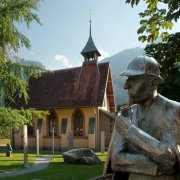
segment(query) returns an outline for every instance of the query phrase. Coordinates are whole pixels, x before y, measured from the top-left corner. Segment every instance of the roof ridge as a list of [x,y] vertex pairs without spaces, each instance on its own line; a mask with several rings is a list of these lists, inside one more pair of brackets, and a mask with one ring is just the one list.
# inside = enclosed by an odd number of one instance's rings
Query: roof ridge
[[45,71],[41,72],[44,73],[42,74],[50,72],[54,73],[55,72],[64,71],[76,69],[81,68],[81,66],[77,66],[79,67],[66,68],[62,69],[50,70]]
[[[51,73],[55,72],[64,71],[78,69],[83,67],[81,66],[75,66],[77,67],[68,68],[60,69],[52,70],[42,71],[43,75],[45,73],[53,72]],[[102,64],[110,64],[110,62],[100,62],[99,61],[98,66]]]

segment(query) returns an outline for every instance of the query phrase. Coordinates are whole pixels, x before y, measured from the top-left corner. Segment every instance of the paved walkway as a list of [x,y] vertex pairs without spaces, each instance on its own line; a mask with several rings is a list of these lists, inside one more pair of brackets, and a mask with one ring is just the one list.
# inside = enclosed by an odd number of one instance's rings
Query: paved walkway
[[49,157],[41,156],[39,157],[38,157],[36,162],[28,167],[24,169],[17,171],[10,172],[0,173],[0,177],[7,177],[20,175],[29,173],[42,170],[43,169],[47,168],[49,164],[49,160],[52,158]]

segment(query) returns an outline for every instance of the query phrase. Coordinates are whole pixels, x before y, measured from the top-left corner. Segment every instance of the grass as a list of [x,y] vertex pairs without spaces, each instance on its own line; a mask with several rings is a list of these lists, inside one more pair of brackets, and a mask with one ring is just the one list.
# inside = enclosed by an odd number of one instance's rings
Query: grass
[[[104,162],[98,165],[80,165],[70,164],[64,163],[62,156],[60,153],[56,153],[54,157],[55,157],[54,160],[51,160],[49,165],[48,168],[44,169],[44,170],[32,173],[12,177],[0,178],[3,179],[9,180],[7,179],[17,180],[21,179],[26,180],[38,179],[39,180],[60,180],[58,179],[67,180],[84,180],[97,176],[102,175],[103,166]],[[20,168],[22,168],[23,164],[22,159],[21,162],[17,160],[16,159],[13,155],[12,162],[10,163],[15,163],[14,165],[9,163],[9,167],[4,169],[9,171],[10,169],[12,170],[11,166],[18,165],[19,162],[21,164]],[[97,153],[98,157],[103,161],[105,160],[105,154]],[[4,162],[0,160],[0,170],[2,169]],[[51,153],[49,153],[43,152],[42,155],[51,155]],[[22,157],[23,156],[22,152],[21,154],[18,154]],[[34,156],[31,157],[35,157],[35,154]]]
[[[13,152],[13,153],[12,157],[6,157],[6,152],[0,152],[0,173],[12,171],[16,171],[24,168],[24,154],[22,153],[17,152]],[[36,159],[36,158],[35,154],[30,153],[29,155],[28,153],[28,160],[29,164],[32,164]]]

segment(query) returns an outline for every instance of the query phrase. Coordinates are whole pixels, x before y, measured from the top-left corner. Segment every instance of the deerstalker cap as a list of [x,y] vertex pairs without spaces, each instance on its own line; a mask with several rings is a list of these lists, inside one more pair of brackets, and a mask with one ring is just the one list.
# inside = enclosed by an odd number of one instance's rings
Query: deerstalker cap
[[160,75],[160,72],[157,61],[152,57],[151,57],[144,55],[140,55],[142,56],[137,56],[128,66],[126,70],[121,73],[120,72],[120,76],[131,76],[146,75],[144,74],[154,76],[159,78],[160,81],[163,81],[163,79]]

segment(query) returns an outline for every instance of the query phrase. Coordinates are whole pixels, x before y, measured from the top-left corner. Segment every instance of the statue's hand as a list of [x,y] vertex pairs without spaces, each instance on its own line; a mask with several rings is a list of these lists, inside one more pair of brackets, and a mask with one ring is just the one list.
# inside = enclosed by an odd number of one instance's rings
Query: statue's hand
[[116,128],[119,133],[123,136],[125,137],[127,133],[129,127],[132,125],[129,118],[125,117],[121,115],[119,115],[116,120]]

